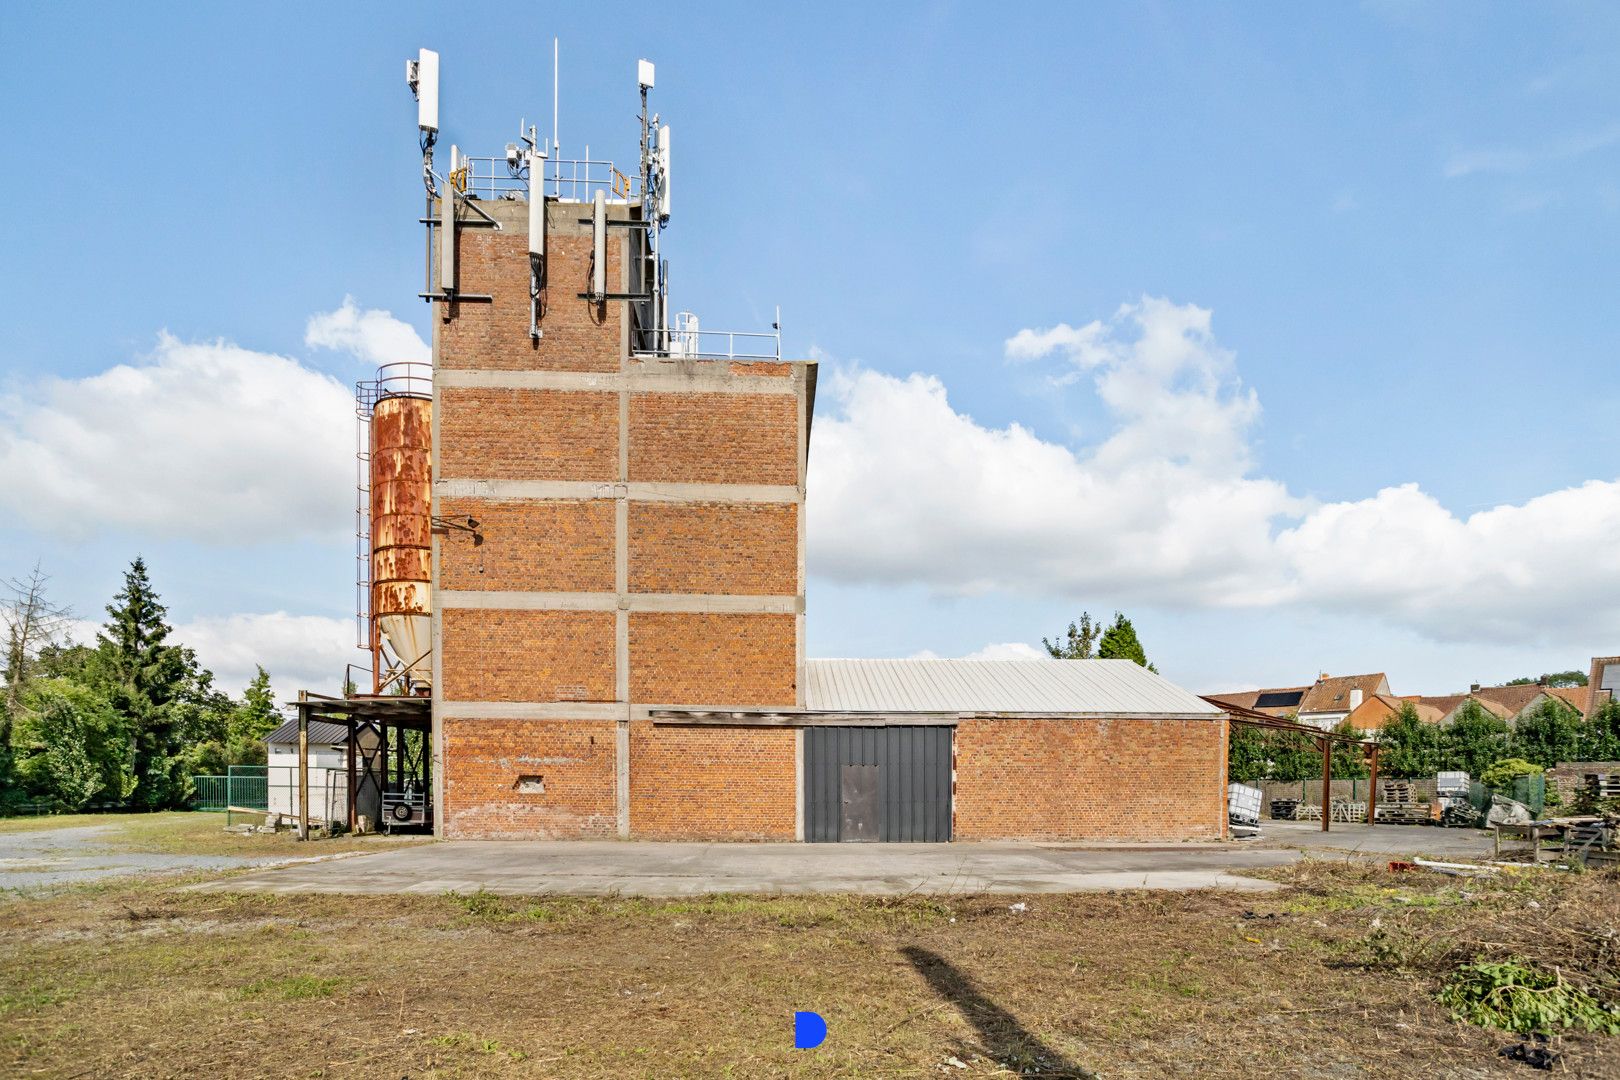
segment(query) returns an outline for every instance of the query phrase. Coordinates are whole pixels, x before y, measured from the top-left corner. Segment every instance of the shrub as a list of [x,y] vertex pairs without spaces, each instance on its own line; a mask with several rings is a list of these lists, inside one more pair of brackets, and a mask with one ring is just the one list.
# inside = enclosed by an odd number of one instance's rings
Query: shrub
[[1544,768],[1521,758],[1508,758],[1494,763],[1484,770],[1480,777],[1480,782],[1493,791],[1510,793],[1515,779],[1520,776],[1538,775],[1544,773]]
[[1454,1018],[1481,1026],[1522,1033],[1550,1034],[1567,1029],[1578,1029],[1608,1034],[1620,1034],[1620,1014],[1588,993],[1565,983],[1560,977],[1518,960],[1511,959],[1497,963],[1477,961],[1460,965],[1436,996],[1439,1003],[1449,1008]]

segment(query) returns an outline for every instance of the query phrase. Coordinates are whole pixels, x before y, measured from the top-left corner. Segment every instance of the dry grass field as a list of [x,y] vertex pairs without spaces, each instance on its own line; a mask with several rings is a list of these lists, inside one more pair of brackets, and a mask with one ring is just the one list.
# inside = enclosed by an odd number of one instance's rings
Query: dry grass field
[[[1500,1055],[1522,1038],[1454,1021],[1432,996],[1456,961],[1510,953],[1564,968],[1602,994],[1620,988],[1620,878],[1530,870],[1487,882],[1390,871],[1376,864],[1312,861],[1271,874],[1287,886],[1274,894],[1118,893],[1017,898],[715,897],[691,901],[433,896],[371,898],[186,892],[182,878],[123,880],[0,901],[0,1073],[11,1076],[110,1076],[1007,1077],[1485,1077],[1538,1074]],[[1620,1038],[1580,1033],[1554,1042],[1563,1076],[1620,1076]],[[820,1049],[794,1050],[791,1014],[801,1008],[822,1013],[830,1032]]]

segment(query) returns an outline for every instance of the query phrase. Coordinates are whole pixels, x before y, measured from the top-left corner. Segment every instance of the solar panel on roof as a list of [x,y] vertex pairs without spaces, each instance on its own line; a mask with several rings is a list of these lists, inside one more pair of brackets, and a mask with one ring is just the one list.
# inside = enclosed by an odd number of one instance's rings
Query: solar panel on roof
[[1269,708],[1281,708],[1298,706],[1303,698],[1303,691],[1284,691],[1258,694],[1254,707],[1258,709]]

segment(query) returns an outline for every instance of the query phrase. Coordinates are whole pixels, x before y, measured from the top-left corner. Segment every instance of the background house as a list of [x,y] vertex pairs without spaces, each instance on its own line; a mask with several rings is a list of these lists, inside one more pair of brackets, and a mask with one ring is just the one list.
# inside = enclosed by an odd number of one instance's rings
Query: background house
[[1393,696],[1385,673],[1333,677],[1323,673],[1303,695],[1297,716],[1299,723],[1329,731],[1338,725],[1369,699],[1377,695]]

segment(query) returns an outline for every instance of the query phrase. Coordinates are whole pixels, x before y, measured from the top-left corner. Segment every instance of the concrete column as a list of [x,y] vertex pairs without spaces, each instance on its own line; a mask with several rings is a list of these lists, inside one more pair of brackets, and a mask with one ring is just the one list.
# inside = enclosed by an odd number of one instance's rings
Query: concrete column
[[630,749],[628,720],[622,720],[617,723],[616,738],[616,802],[618,835],[622,839],[628,839],[630,835],[630,768],[629,759]]

